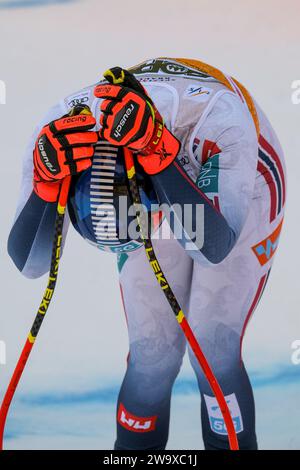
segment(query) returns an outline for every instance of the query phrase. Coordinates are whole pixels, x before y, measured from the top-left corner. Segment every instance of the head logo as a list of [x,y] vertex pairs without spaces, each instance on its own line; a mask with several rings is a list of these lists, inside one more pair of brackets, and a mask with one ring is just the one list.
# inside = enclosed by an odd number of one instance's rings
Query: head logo
[[280,223],[276,229],[266,238],[254,246],[253,245],[252,249],[256,256],[259,262],[262,266],[266,264],[273,256],[277,248],[283,221],[283,218]]
[[130,68],[130,71],[135,74],[167,74],[177,76],[191,77],[198,78],[207,78],[210,76],[208,74],[192,67],[182,64],[179,59],[158,58],[156,59],[152,59],[142,63]]
[[135,432],[145,432],[154,431],[155,427],[157,416],[145,417],[139,417],[134,415],[127,411],[123,404],[120,403],[118,411],[118,423],[128,430]]

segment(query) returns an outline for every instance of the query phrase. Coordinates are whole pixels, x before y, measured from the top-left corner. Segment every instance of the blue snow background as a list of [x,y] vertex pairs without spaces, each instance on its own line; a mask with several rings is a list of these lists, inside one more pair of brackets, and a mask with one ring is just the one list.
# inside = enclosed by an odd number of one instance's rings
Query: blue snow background
[[14,9],[32,7],[41,7],[56,4],[72,3],[78,1],[76,0],[1,0],[0,3],[0,9]]
[[[61,392],[38,394],[31,393],[26,395],[21,394],[14,404],[8,423],[6,434],[6,448],[66,449],[111,449],[115,436],[114,420],[115,406],[119,385],[112,384],[108,387],[101,387],[79,392],[67,393]],[[261,449],[276,449],[280,448],[299,449],[298,433],[300,418],[300,412],[298,404],[300,379],[295,367],[286,368],[280,367],[268,376],[254,373],[250,373],[256,399],[258,434]],[[199,399],[196,382],[193,378],[185,379],[178,378],[173,389],[171,428],[168,449],[202,449],[199,406]],[[296,405],[294,411],[290,413],[291,401]],[[283,420],[279,418],[285,415],[288,419]]]

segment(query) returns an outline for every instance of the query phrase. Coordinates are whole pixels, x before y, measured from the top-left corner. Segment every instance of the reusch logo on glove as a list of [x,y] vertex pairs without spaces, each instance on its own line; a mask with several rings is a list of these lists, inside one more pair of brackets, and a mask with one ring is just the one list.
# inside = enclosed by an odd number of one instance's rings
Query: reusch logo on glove
[[120,403],[118,411],[118,423],[128,430],[135,432],[145,432],[154,431],[155,427],[157,416],[143,417],[139,417],[134,415],[127,411],[123,404]]
[[[114,138],[118,141],[122,139],[124,135],[126,135],[132,128],[132,123],[135,121],[139,108],[138,104],[130,100],[124,112],[124,107],[116,116],[113,134]],[[128,120],[129,116],[132,119]]]
[[51,149],[52,148],[50,143],[46,136],[47,135],[43,135],[39,138],[38,142],[38,146],[42,162],[52,174],[57,174],[58,172],[57,165],[57,161],[52,152],[52,159],[56,160],[55,161],[51,161],[50,157],[51,153],[49,151],[47,155],[47,147]]
[[69,111],[70,116],[65,115],[61,118],[55,120],[45,125],[38,136],[33,153],[34,173],[34,191],[43,200],[49,202],[56,202],[57,200],[62,182],[66,176],[73,175],[85,170],[91,166],[91,160],[94,155],[94,149],[93,145],[98,141],[98,133],[90,130],[95,126],[96,122],[88,106],[83,105],[79,105]]

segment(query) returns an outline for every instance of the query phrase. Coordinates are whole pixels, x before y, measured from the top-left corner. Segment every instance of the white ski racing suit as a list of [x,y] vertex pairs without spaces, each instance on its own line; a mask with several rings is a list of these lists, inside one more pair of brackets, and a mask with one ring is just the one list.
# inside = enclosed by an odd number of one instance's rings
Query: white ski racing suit
[[[184,249],[174,237],[167,240],[153,239],[154,248],[163,270],[221,386],[231,412],[241,449],[257,449],[253,392],[242,359],[242,341],[248,323],[261,297],[268,279],[279,239],[283,219],[286,194],[284,157],[280,144],[272,127],[259,105],[255,103],[259,133],[240,88],[230,89],[207,72],[201,73],[192,65],[181,63],[179,59],[153,59],[130,69],[147,90],[165,120],[167,126],[181,140],[182,146],[177,161],[184,176],[211,201],[217,212],[223,215],[236,236],[233,247],[225,258],[217,262],[210,261],[199,251],[195,257]],[[154,276],[142,246],[135,251],[117,254],[121,291],[128,328],[130,346],[126,372],[119,395],[117,406],[117,435],[115,449],[163,449],[167,445],[172,387],[180,369],[186,345],[186,341]],[[23,180],[16,218],[9,242],[9,252],[20,270],[29,277],[38,277],[48,270],[50,256],[51,228],[54,218],[54,209],[45,209],[42,223],[36,223],[36,236],[25,242],[25,254],[13,231],[18,231],[18,224],[24,227],[27,219],[24,212],[32,191],[32,153],[38,132],[44,124],[65,115],[75,103],[89,104],[99,123],[100,101],[93,96],[93,85],[69,96],[51,110],[35,132],[26,152],[23,167]],[[219,407],[191,349],[189,356],[197,378],[202,399],[201,410],[203,438],[206,449],[228,449],[227,433]]]

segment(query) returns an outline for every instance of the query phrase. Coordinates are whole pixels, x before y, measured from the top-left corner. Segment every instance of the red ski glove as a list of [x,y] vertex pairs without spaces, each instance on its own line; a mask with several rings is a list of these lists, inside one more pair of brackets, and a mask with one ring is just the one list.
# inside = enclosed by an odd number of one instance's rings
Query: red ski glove
[[34,168],[34,190],[39,197],[48,202],[53,202],[57,201],[62,181],[68,175],[74,175],[86,169],[91,166],[91,159],[94,154],[94,149],[93,144],[97,143],[98,137],[97,132],[89,131],[95,126],[96,120],[92,115],[90,109],[86,106],[78,105],[73,108],[70,114],[52,122],[43,127],[37,139],[33,154]]
[[115,67],[107,71],[104,76],[110,83],[97,85],[94,91],[96,97],[105,99],[101,105],[101,109],[102,113],[100,119],[101,130],[99,132],[101,138],[107,140],[112,144],[127,147],[134,152],[138,153],[138,160],[148,174],[155,174],[165,169],[176,157],[180,148],[180,143],[176,138],[166,127],[163,123],[163,119],[145,89],[133,75],[127,71],[119,67]]

